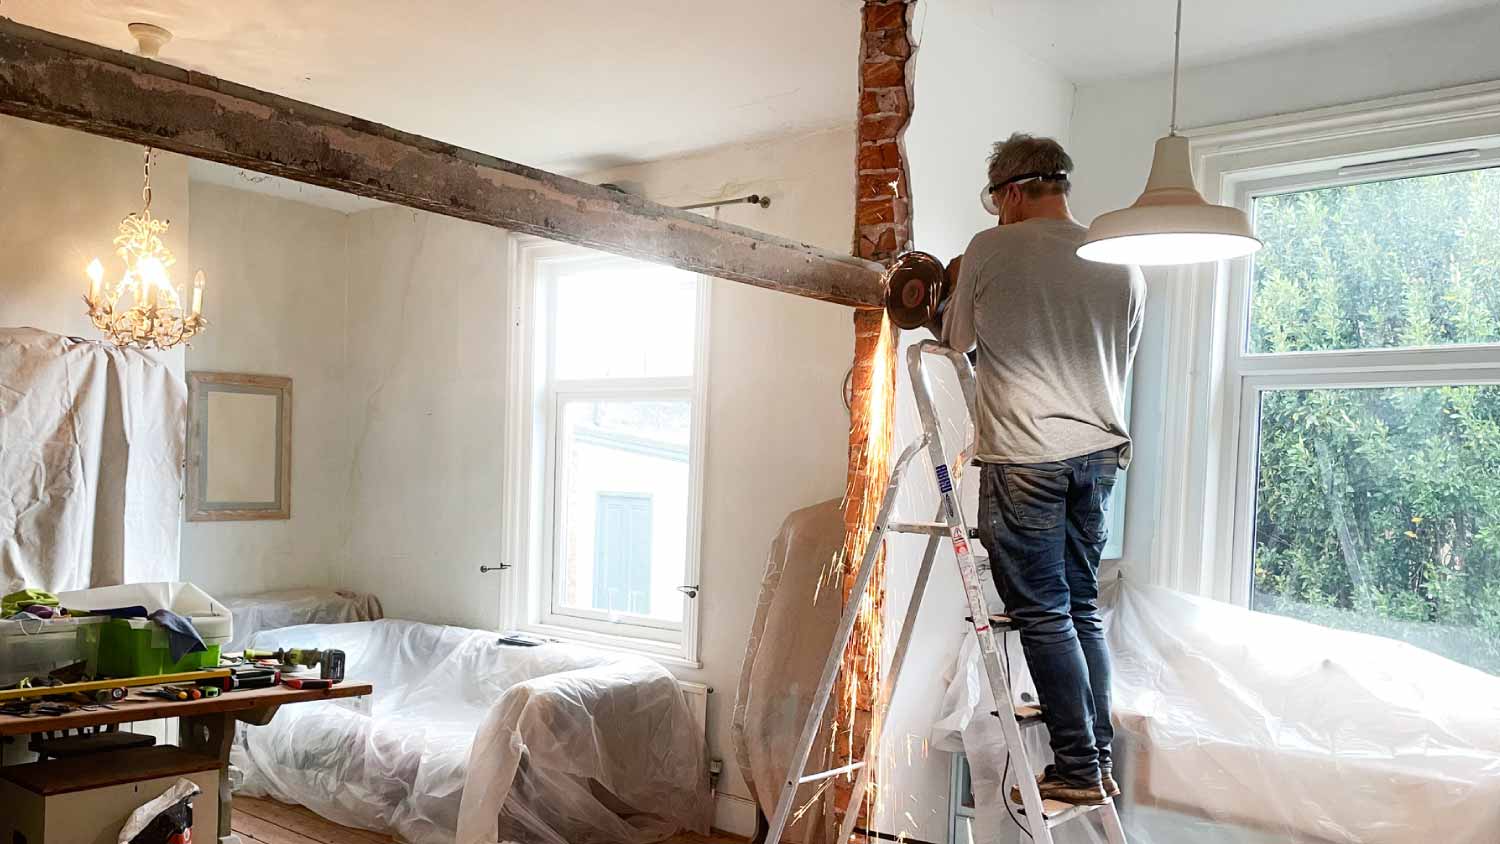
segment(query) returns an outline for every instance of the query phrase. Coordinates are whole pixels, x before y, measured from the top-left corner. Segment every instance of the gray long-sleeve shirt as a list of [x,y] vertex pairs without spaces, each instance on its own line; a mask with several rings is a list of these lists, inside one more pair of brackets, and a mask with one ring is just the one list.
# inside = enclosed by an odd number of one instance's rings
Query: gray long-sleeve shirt
[[977,346],[977,458],[994,463],[1041,463],[1067,459],[1130,442],[1124,406],[1125,385],[1139,341],[1146,289],[1140,268],[1085,261],[1074,254],[1086,235],[1086,228],[1068,220],[1034,219],[981,231],[965,250],[957,283],[943,321],[944,344],[965,352]]

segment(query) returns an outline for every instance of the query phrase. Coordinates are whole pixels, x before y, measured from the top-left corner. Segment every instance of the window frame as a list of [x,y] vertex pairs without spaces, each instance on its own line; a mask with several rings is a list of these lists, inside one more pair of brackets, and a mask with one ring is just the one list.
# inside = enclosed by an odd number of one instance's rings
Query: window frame
[[[1164,294],[1165,359],[1160,371],[1163,414],[1162,442],[1181,445],[1164,449],[1148,578],[1154,583],[1247,607],[1250,603],[1259,398],[1261,390],[1333,387],[1386,387],[1500,383],[1500,346],[1448,346],[1271,354],[1246,352],[1253,258],[1172,269],[1153,286],[1153,295]],[[1204,198],[1253,212],[1253,198],[1264,195],[1500,165],[1500,82],[1480,84],[1186,131]],[[1481,157],[1458,162],[1392,164],[1378,169],[1367,165],[1413,156],[1451,153],[1478,148]]]
[[568,401],[667,400],[690,402],[690,432],[684,581],[679,585],[700,587],[704,472],[706,454],[711,280],[697,275],[693,374],[687,377],[553,379],[555,300],[546,290],[561,271],[605,266],[628,259],[530,236],[511,237],[511,329],[508,393],[513,399],[507,412],[507,508],[502,529],[512,576],[502,597],[501,627],[650,656],[668,665],[699,668],[699,598],[685,596],[681,622],[562,606],[557,553],[562,546],[558,474],[562,411]]
[[[1239,417],[1234,445],[1233,554],[1230,572],[1230,601],[1250,608],[1253,589],[1255,511],[1260,441],[1260,406],[1263,393],[1278,390],[1327,389],[1362,389],[1500,384],[1500,343],[1272,353],[1249,351],[1255,258],[1237,262],[1229,270],[1228,382],[1238,385]],[[1414,165],[1373,173],[1341,173],[1342,167],[1327,168],[1310,173],[1245,180],[1236,185],[1235,204],[1253,216],[1256,198],[1319,189],[1484,169],[1500,170],[1500,140],[1497,136],[1492,147],[1456,166],[1453,162]],[[1388,150],[1392,158],[1418,154],[1409,149]]]

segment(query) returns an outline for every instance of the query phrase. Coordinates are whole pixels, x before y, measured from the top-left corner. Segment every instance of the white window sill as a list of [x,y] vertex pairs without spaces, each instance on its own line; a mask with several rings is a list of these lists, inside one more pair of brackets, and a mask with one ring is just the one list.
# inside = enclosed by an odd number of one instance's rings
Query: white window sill
[[584,645],[601,649],[651,658],[666,667],[699,670],[704,666],[701,661],[684,656],[678,645],[657,640],[589,631],[558,625],[534,623],[519,627],[523,631],[564,644]]

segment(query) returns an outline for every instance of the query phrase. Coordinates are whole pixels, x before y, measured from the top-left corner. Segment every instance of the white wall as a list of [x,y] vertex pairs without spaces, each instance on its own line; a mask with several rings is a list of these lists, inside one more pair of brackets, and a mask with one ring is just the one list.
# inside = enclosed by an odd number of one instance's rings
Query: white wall
[[343,586],[333,580],[346,537],[350,448],[344,429],[346,362],[345,351],[348,216],[338,211],[194,180],[189,187],[193,255],[206,272],[205,309],[212,323],[187,352],[187,368],[287,376],[293,380],[292,513],[290,520],[184,523],[182,539],[182,576],[217,596],[308,586]]
[[[678,676],[713,686],[709,709],[711,754],[726,761],[716,826],[745,835],[753,832],[754,811],[734,760],[729,728],[737,681],[768,551],[783,519],[793,510],[841,495],[846,481],[848,416],[842,404],[842,381],[853,354],[852,310],[714,278],[709,344],[708,410],[700,605],[702,670],[677,670]],[[620,183],[654,200],[675,206],[757,192],[772,197],[771,207],[729,206],[719,211],[722,220],[843,252],[849,251],[853,231],[855,138],[852,129],[845,128],[591,174],[587,181]]]
[[337,580],[341,585],[378,594],[388,616],[493,629],[498,623],[501,576],[480,574],[477,567],[499,563],[507,336],[508,233],[488,226],[403,208],[385,208],[351,214],[348,247],[348,384],[343,425],[354,456],[345,487],[350,516],[346,563]]
[[[1500,9],[1493,9],[1217,65],[1183,70],[1178,123],[1191,128],[1325,107],[1500,78]],[[1083,221],[1133,202],[1145,183],[1155,138],[1166,133],[1170,108],[1170,78],[1161,76],[1082,86],[1078,91],[1069,148],[1077,166],[1073,199],[1074,213]],[[1149,294],[1141,349],[1137,358],[1131,426],[1136,445],[1127,510],[1123,566],[1127,575],[1148,579],[1162,481],[1159,472],[1162,454],[1171,444],[1161,442],[1166,374],[1166,328],[1162,319],[1176,293],[1164,271],[1147,271]]]
[[[989,0],[923,0],[917,7],[912,29],[922,38],[915,59],[914,115],[905,140],[913,193],[913,246],[946,260],[961,253],[975,233],[997,223],[980,205],[979,194],[986,181],[986,159],[993,143],[1018,130],[1068,141],[1074,87],[1053,69],[1010,47],[1004,19],[996,16]],[[942,544],[912,640],[911,650],[889,718],[883,806],[876,825],[880,831],[932,842],[946,841],[950,754],[914,752],[908,765],[906,747],[925,747],[965,629],[965,602],[950,546]],[[893,644],[923,548],[923,540],[902,536],[888,541],[887,640]],[[917,457],[897,510],[902,519],[931,520],[939,499],[926,454]],[[905,347],[931,335],[921,330],[904,332],[898,370],[896,450],[921,434],[906,370]],[[936,392],[940,414],[951,421],[966,418],[954,381],[946,381]],[[950,455],[964,444],[964,432],[952,425],[943,431]],[[970,480],[967,513],[973,519],[977,500]]]

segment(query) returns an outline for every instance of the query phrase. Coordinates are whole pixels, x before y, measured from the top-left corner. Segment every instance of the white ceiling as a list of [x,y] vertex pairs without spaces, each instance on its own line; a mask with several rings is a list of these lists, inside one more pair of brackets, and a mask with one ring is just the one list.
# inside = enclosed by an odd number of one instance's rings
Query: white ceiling
[[[993,16],[1017,35],[997,49],[1020,49],[1054,67],[1073,82],[1084,83],[1167,71],[1171,68],[1175,0],[987,0]],[[1183,65],[1204,65],[1337,39],[1365,31],[1390,28],[1469,10],[1500,5],[1496,0],[1183,0]]]
[[176,0],[0,0],[0,14],[28,25],[131,52],[136,46],[124,25],[135,20],[159,24],[175,34],[160,56],[164,61],[534,166],[574,173],[637,161],[654,160],[733,142],[852,123],[856,107],[860,0],[454,0],[426,3],[407,0],[266,0],[232,3]]
[[[172,0],[0,0],[0,16],[127,51],[135,48],[124,24],[138,20],[164,25],[177,36],[162,53],[165,61],[534,166],[574,174],[637,161],[656,160],[728,143],[850,123],[855,118],[860,0],[451,0],[425,4],[406,0],[269,0],[235,3]],[[976,44],[974,49],[1023,50],[1080,83],[1157,72],[1170,67],[1173,0],[925,0],[924,14],[992,14],[1009,35],[1002,43]],[[1187,0],[1184,23],[1184,63],[1207,64],[1488,6],[1500,0]]]

